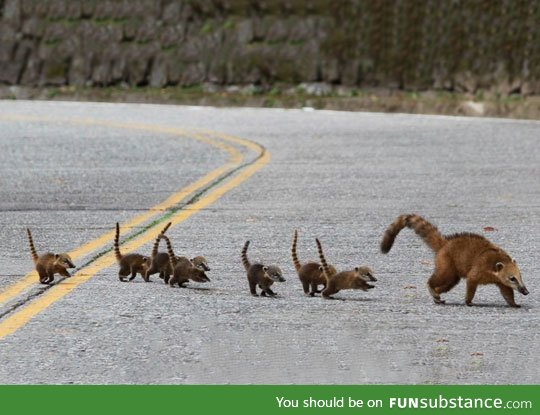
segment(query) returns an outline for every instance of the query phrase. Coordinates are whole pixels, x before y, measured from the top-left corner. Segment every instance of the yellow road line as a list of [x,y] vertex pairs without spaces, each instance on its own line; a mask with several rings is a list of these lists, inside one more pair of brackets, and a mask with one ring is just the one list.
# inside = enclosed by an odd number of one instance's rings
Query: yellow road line
[[[242,154],[235,148],[224,143],[184,129],[140,124],[133,124],[84,119],[56,119],[28,116],[10,116],[0,115],[0,120],[17,121],[64,122],[79,125],[96,125],[117,128],[141,130],[196,139],[225,151],[229,154],[229,159],[226,164],[212,171],[200,179],[168,197],[166,200],[152,207],[147,211],[122,224],[121,223],[122,234],[139,225],[149,220],[158,213],[179,204],[185,197],[207,185],[231,169],[239,165],[243,159]],[[0,305],[14,298],[38,280],[37,272],[33,271],[9,286],[0,293]],[[82,257],[111,242],[114,236],[114,229],[69,252],[73,260]]]
[[[108,253],[82,269],[72,277],[56,285],[22,309],[0,322],[0,339],[13,333],[23,326],[35,316],[85,282],[102,270],[114,264],[115,260],[113,253]],[[238,186],[269,162],[270,156],[268,152],[264,152],[260,158],[231,178],[191,205],[189,210],[182,210],[169,219],[175,225],[181,223],[197,212],[212,204],[226,193]],[[160,229],[152,229],[123,245],[126,252],[132,251],[156,238]]]

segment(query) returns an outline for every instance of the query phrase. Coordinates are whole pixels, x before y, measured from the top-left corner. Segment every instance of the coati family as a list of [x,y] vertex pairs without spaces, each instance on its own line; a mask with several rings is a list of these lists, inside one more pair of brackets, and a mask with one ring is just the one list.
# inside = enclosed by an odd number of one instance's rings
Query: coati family
[[27,228],[27,234],[31,255],[37,272],[39,276],[40,283],[45,284],[49,284],[53,282],[55,273],[65,277],[71,277],[71,275],[68,271],[69,268],[75,268],[71,258],[67,253],[62,253],[56,254],[48,252],[39,256],[36,251],[30,229]]
[[427,283],[428,289],[436,304],[445,303],[439,295],[449,291],[458,284],[461,278],[466,279],[466,288],[465,303],[471,307],[478,285],[495,284],[508,304],[513,307],[520,307],[514,301],[514,289],[524,295],[530,294],[523,282],[517,263],[503,250],[492,243],[482,236],[472,233],[458,233],[451,235],[443,236],[436,227],[420,216],[412,214],[398,216],[385,232],[380,247],[382,252],[386,254],[390,251],[399,232],[406,227],[411,228],[426,244],[435,254],[435,269]]
[[[380,249],[385,254],[390,251],[399,232],[406,227],[411,228],[435,254],[435,270],[426,284],[435,304],[444,304],[441,295],[456,286],[462,278],[466,280],[465,303],[471,307],[478,285],[495,284],[508,304],[513,307],[520,307],[514,300],[514,290],[524,295],[530,294],[523,282],[518,265],[506,252],[480,235],[472,233],[459,233],[443,236],[433,224],[416,214],[399,215],[387,228],[380,243]],[[210,269],[207,261],[202,255],[190,259],[184,256],[175,256],[170,239],[165,234],[171,225],[170,221],[158,234],[149,257],[135,252],[123,255],[120,250],[120,227],[117,222],[114,243],[114,253],[119,266],[118,276],[121,282],[132,281],[138,273],[146,282],[150,281],[150,276],[157,273],[166,284],[183,287],[189,280],[203,283],[211,281],[206,274]],[[305,294],[312,297],[319,293],[326,299],[342,290],[349,289],[371,290],[375,286],[369,283],[377,281],[369,267],[360,266],[348,271],[338,272],[335,267],[327,263],[320,240],[315,239],[320,262],[301,263],[297,254],[298,231],[295,229],[291,249],[292,261]],[[278,266],[250,262],[247,253],[251,241],[246,241],[241,252],[241,260],[246,272],[250,294],[254,296],[273,297],[277,295],[271,288],[274,282],[284,282],[283,273]],[[27,228],[27,235],[32,258],[41,284],[53,283],[55,273],[70,278],[69,268],[76,268],[67,252],[56,254],[48,252],[38,257],[31,234]],[[159,252],[159,244],[162,239],[166,242],[168,252]]]

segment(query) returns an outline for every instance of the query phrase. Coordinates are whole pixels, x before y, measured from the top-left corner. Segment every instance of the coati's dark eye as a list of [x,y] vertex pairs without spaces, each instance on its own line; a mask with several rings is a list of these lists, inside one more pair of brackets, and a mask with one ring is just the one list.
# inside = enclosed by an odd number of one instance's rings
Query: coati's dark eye
[[509,281],[516,282],[517,282],[517,279],[513,276],[509,278],[511,280]]

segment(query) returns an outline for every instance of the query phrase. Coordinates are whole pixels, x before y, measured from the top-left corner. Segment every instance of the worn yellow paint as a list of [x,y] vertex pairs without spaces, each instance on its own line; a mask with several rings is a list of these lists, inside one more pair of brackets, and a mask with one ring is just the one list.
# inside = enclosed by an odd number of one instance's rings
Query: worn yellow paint
[[[109,253],[94,261],[79,271],[71,278],[65,280],[56,285],[20,310],[9,316],[0,322],[0,339],[13,333],[23,326],[35,316],[66,295],[81,284],[87,281],[102,270],[114,264],[115,260],[113,253]],[[258,150],[260,156],[257,160],[201,198],[191,205],[189,210],[181,210],[169,219],[175,225],[184,221],[194,214],[212,204],[229,191],[238,186],[269,162],[270,158],[269,153],[256,144],[233,136],[224,136],[214,133],[207,133],[229,141],[244,145],[249,148]],[[156,238],[160,230],[152,228],[141,235],[123,245],[123,250],[128,253]]]
[[[227,163],[212,171],[203,177],[179,191],[174,193],[162,202],[152,207],[147,211],[121,224],[121,234],[125,234],[129,230],[142,224],[149,220],[158,213],[166,210],[180,203],[184,198],[209,184],[231,169],[239,165],[243,161],[243,156],[236,148],[219,141],[194,132],[178,128],[138,124],[132,124],[83,119],[71,119],[61,120],[29,116],[7,116],[1,115],[1,120],[17,121],[62,122],[82,125],[97,125],[106,127],[139,130],[143,130],[156,133],[193,138],[225,151],[230,155]],[[32,271],[22,278],[9,286],[0,293],[0,304],[10,301],[37,281],[38,277],[36,272]],[[69,252],[74,261],[110,243],[114,237],[114,229]]]

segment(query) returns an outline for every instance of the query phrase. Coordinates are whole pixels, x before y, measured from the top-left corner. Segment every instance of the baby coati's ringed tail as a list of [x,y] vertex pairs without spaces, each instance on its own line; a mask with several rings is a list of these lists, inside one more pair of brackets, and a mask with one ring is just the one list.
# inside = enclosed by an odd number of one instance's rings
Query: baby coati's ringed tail
[[297,273],[299,273],[302,266],[298,258],[297,253],[297,249],[298,231],[296,230],[295,229],[294,233],[291,251],[293,263]]
[[388,227],[384,234],[380,247],[383,253],[388,253],[391,249],[394,243],[396,237],[401,230],[406,227],[413,229],[417,235],[421,237],[426,244],[436,253],[445,245],[446,240],[436,227],[420,216],[415,214],[409,214],[407,215],[401,215],[391,224]]
[[242,263],[246,271],[248,271],[251,265],[251,264],[248,258],[247,253],[250,242],[249,240],[247,241],[246,241],[243,248],[241,252]]
[[37,263],[39,259],[39,257],[35,248],[33,241],[31,232],[29,228],[27,228],[27,234],[28,240],[30,247],[31,255],[34,263]]
[[318,238],[316,238],[316,242],[318,250],[318,253],[321,263],[324,274],[327,279],[331,276],[330,270],[327,262],[326,261],[323,251],[322,246]]
[[173,270],[176,267],[177,263],[177,258],[173,250],[172,245],[169,238],[163,234],[163,231],[158,237],[158,239],[164,239],[166,243],[167,248],[167,252],[169,257],[170,264]]
[[117,221],[116,226],[116,230],[114,242],[114,251],[117,262],[120,262],[123,256],[122,256],[119,245],[120,245],[119,241],[120,231],[119,223]]
[[160,240],[160,235],[164,235],[170,226],[171,226],[172,222],[170,222],[166,224],[166,225],[161,231],[157,238],[156,239],[151,253],[151,257],[154,258],[158,255],[159,244]]

